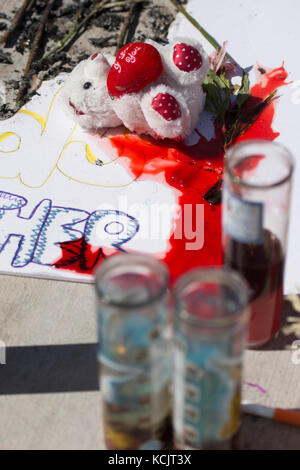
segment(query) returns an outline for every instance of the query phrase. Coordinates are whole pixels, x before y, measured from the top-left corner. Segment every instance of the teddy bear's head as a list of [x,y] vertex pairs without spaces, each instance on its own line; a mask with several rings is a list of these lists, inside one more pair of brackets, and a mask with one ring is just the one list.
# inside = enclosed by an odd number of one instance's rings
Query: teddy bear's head
[[[92,128],[96,123],[99,116],[112,112],[112,107],[111,100],[108,94],[106,84],[107,76],[111,66],[106,57],[100,53],[96,53],[85,60],[80,62],[74,69],[69,76],[65,84],[61,93],[60,100],[65,110],[69,116],[84,128]],[[119,120],[115,124],[119,126]],[[110,125],[114,125],[112,121]]]
[[149,134],[157,138],[170,138],[179,140],[189,135],[196,125],[204,106],[205,98],[202,87],[203,81],[209,69],[209,59],[199,41],[187,38],[176,38],[168,44],[163,46],[152,41],[130,43],[121,48],[116,57],[109,60],[103,55],[99,53],[94,54],[88,59],[78,64],[69,77],[62,92],[64,106],[70,116],[84,128],[90,130],[106,127],[115,127],[124,124],[130,131]]

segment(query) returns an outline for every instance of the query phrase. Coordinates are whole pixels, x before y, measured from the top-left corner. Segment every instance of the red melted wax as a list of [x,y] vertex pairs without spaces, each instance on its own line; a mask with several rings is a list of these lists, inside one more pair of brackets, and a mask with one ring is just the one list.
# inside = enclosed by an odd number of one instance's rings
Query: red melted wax
[[[157,141],[153,139],[146,139],[133,134],[110,137],[110,141],[120,157],[118,161],[139,180],[149,179],[165,183],[174,189],[178,203],[183,210],[184,204],[192,204],[194,209],[197,204],[204,204],[204,244],[202,249],[196,250],[186,250],[186,244],[192,240],[180,239],[175,239],[174,235],[170,237],[169,248],[164,259],[170,269],[173,280],[188,269],[198,266],[222,264],[221,229],[221,204],[213,205],[203,199],[205,194],[218,180],[222,176],[224,156],[222,129],[215,125],[215,137],[209,141],[199,134],[199,140],[196,145],[189,146],[173,141]],[[56,267],[63,269],[70,269],[79,273],[92,273],[97,263],[105,257],[95,247],[91,247],[82,241],[62,243],[62,258],[55,263]],[[252,104],[264,99],[271,93],[281,86],[286,85],[287,73],[283,66],[261,75],[261,81],[251,88],[251,98]],[[272,102],[263,112],[251,128],[236,140],[243,141],[248,139],[261,138],[273,140],[280,134],[272,129],[272,124],[275,110]],[[76,256],[70,252],[77,243]],[[192,220],[196,221],[196,209]],[[71,256],[76,257],[73,264]],[[78,242],[81,247],[78,252]]]

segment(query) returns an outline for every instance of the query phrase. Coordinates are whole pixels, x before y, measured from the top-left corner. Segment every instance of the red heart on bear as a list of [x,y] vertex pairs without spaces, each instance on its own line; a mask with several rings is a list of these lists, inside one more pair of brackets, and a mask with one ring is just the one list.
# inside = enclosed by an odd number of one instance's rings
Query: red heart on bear
[[163,68],[161,57],[157,49],[153,46],[149,44],[140,42],[137,42],[126,45],[121,48],[116,57],[116,60],[109,72],[107,79],[107,88],[110,95],[114,97],[119,98],[125,94],[136,93],[157,79],[162,74]]

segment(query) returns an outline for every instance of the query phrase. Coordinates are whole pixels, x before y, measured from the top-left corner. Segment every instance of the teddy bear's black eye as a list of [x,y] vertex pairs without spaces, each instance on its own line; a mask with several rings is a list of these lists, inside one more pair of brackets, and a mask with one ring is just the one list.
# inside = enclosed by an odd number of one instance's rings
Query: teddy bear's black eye
[[84,89],[89,89],[92,85],[92,83],[90,82],[85,82],[83,86]]

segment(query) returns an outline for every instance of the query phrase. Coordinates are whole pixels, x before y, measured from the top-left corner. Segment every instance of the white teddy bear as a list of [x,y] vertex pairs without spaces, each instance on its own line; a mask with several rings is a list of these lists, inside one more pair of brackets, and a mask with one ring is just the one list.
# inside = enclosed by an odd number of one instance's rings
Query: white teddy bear
[[180,140],[189,135],[197,125],[199,115],[203,109],[205,101],[202,84],[209,69],[209,58],[200,43],[195,40],[184,38],[176,38],[169,44],[163,46],[151,41],[131,43],[123,47],[118,53],[116,58],[98,53],[79,63],[74,69],[68,78],[60,95],[60,101],[66,112],[83,128],[89,131],[110,127],[116,127],[123,124],[132,132],[148,134],[156,138],[162,139],[167,138]]

